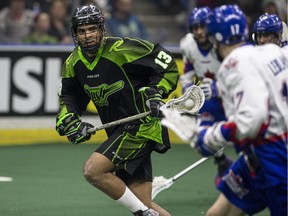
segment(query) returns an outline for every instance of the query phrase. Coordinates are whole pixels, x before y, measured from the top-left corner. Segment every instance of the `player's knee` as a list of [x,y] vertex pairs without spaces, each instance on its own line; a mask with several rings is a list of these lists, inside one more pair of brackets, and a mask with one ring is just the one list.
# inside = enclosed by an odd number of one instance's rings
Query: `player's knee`
[[104,181],[109,177],[109,173],[111,174],[112,171],[115,167],[115,165],[104,156],[98,153],[93,153],[92,155],[86,162],[83,169],[83,175],[88,182],[92,185],[98,188],[102,187]]
[[221,214],[216,210],[218,209],[212,208],[211,208],[207,210],[206,215],[207,216],[220,216]]
[[85,166],[84,165],[83,171],[83,175],[85,179],[89,182],[93,179],[93,174],[90,169]]
[[92,168],[96,166],[92,166],[89,162],[90,161],[87,161],[83,169],[83,175],[86,180],[91,184],[97,187],[97,185],[99,185],[101,181],[101,174],[97,173],[96,171],[97,169]]

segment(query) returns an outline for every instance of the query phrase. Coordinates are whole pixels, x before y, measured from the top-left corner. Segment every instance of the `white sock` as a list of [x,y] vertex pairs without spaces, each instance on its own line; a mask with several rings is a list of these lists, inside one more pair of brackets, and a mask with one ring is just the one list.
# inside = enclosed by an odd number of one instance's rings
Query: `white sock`
[[126,207],[132,212],[136,212],[140,210],[144,211],[148,209],[148,207],[143,204],[132,192],[126,185],[126,188],[124,194],[117,200],[115,201]]

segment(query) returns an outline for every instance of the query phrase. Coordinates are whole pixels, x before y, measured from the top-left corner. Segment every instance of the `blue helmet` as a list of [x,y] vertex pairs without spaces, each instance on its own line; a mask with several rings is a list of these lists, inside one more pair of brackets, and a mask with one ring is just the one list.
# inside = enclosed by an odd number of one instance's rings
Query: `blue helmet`
[[253,31],[254,34],[259,33],[271,33],[282,34],[282,22],[280,18],[275,14],[262,14],[254,24]]
[[242,11],[237,5],[224,5],[214,9],[210,15],[206,20],[206,26],[208,34],[212,36],[220,43],[229,45],[244,41],[246,41],[249,33],[245,14]]
[[198,8],[194,8],[191,13],[189,17],[188,24],[189,22],[189,28],[192,28],[194,26],[205,25],[205,21],[210,13],[211,11],[209,7],[202,7]]

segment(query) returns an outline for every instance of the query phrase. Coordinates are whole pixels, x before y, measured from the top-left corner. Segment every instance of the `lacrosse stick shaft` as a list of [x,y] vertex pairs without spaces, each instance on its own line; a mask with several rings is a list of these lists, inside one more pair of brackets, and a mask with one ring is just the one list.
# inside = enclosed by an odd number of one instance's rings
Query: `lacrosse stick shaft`
[[[166,104],[161,107],[160,109],[171,109],[172,106],[182,101],[184,104],[186,99],[186,101],[190,99],[196,100],[193,102],[197,102],[201,103],[200,106],[197,106],[197,109],[192,112],[187,109],[188,108],[183,107],[179,107],[175,106],[177,108],[173,108],[174,110],[182,113],[185,112],[195,115],[197,115],[198,112],[203,105],[205,98],[203,91],[202,91],[198,86],[194,85],[188,89],[184,95],[177,99],[172,99],[168,100]],[[108,123],[104,124],[101,126],[93,128],[87,130],[88,133],[92,133],[96,131],[104,129],[115,126],[120,124],[139,119],[145,117],[151,113],[150,111],[138,114]],[[190,98],[188,94],[188,92],[192,92],[194,90],[192,89],[198,90],[196,95],[198,96],[195,98]],[[169,104],[169,107],[167,107],[167,104]]]
[[[214,157],[212,156],[208,157],[204,157],[192,164],[188,167],[183,170],[172,177],[173,182],[175,181],[187,173],[191,170],[198,166],[204,162]],[[215,154],[216,155],[218,153],[223,152],[223,149],[225,148],[222,148],[218,150]]]
[[[187,173],[191,170],[198,166],[204,162],[214,157],[212,156],[208,157],[204,157],[200,159],[194,163],[192,164],[188,167],[183,170],[172,177],[174,183],[174,181],[175,181]],[[222,148],[218,150],[215,154],[220,153],[218,152],[223,152],[223,149],[225,148]]]
[[118,120],[107,123],[102,125],[98,127],[91,128],[87,130],[88,133],[92,133],[96,131],[112,127],[120,124],[125,123],[142,118],[147,116],[151,113],[150,112],[151,111],[146,112],[138,114],[131,116]]
[[173,181],[175,181],[181,177],[186,174],[190,171],[204,162],[211,158],[212,157],[204,157],[192,164],[191,165],[180,172],[172,177]]
[[168,179],[167,179],[164,177],[159,181],[155,184],[152,183],[152,193],[151,195],[153,200],[160,192],[161,192],[166,189],[170,188],[174,183],[175,181],[193,169],[206,161],[212,157],[204,157],[192,164],[188,167],[183,170],[172,177]]

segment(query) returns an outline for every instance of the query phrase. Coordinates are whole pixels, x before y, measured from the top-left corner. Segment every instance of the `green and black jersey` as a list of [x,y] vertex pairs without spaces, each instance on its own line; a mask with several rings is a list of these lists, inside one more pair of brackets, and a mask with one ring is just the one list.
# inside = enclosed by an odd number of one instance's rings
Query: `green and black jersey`
[[163,98],[167,98],[170,93],[175,90],[179,75],[176,63],[171,53],[159,45],[155,45],[147,41],[133,38],[127,38],[123,39],[115,37],[107,37],[105,42],[100,48],[95,58],[89,61],[83,54],[80,47],[76,47],[63,65],[62,72],[62,85],[59,92],[60,108],[59,117],[68,112],[72,112],[81,115],[86,108],[90,100],[92,100],[98,111],[102,124],[147,111],[148,111],[145,101],[144,95],[138,90],[142,87],[151,87],[162,90],[163,94]]

